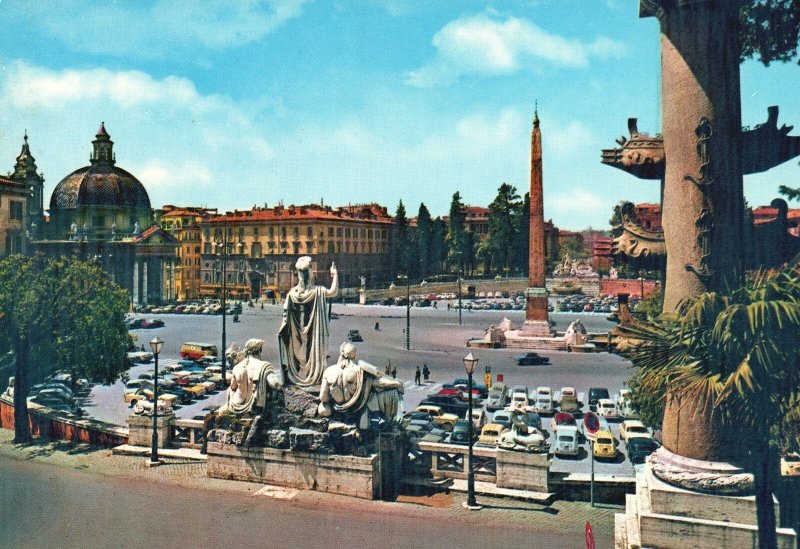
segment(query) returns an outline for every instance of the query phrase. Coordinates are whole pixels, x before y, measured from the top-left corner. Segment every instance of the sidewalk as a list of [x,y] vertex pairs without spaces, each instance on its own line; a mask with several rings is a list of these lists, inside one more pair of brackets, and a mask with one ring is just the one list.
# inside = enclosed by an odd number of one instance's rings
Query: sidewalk
[[563,501],[556,501],[549,505],[533,502],[526,502],[480,495],[478,499],[485,509],[478,512],[467,512],[461,507],[467,495],[454,491],[429,495],[403,495],[395,502],[370,501],[324,493],[267,486],[255,483],[208,478],[206,474],[206,462],[164,456],[162,466],[150,468],[146,464],[148,458],[136,455],[114,454],[111,449],[100,449],[87,445],[76,445],[63,441],[35,441],[33,446],[23,447],[12,444],[13,431],[0,428],[0,455],[19,460],[33,461],[51,466],[81,470],[96,475],[133,477],[142,480],[245,495],[252,497],[268,497],[278,500],[291,500],[291,504],[306,507],[330,506],[357,513],[361,510],[406,515],[413,520],[424,520],[424,516],[452,517],[456,522],[476,520],[487,523],[502,524],[523,530],[574,533],[583,530],[587,521],[591,522],[599,541],[603,538],[610,543],[597,546],[609,546],[613,543],[614,513],[622,510],[622,506],[605,506],[592,508],[588,503]]

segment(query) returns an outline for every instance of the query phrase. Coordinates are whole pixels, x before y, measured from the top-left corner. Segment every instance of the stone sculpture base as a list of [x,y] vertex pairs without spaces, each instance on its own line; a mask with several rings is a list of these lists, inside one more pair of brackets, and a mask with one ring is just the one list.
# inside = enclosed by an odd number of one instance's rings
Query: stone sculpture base
[[497,470],[496,485],[500,488],[508,488],[535,491],[547,493],[549,489],[548,481],[550,461],[547,453],[532,453],[520,451],[513,451],[498,449],[496,458]]
[[[676,487],[657,478],[648,462],[636,477],[636,494],[627,494],[625,514],[615,514],[615,549],[630,549],[644,547],[717,549],[723,547],[757,547],[756,505],[754,496],[731,496],[707,494]],[[796,535],[793,529],[777,528],[778,548],[796,548]],[[780,516],[777,500],[775,506],[776,519]]]
[[552,337],[551,331],[548,336],[531,336],[526,334],[523,326],[523,330],[510,330],[505,333],[505,340],[502,345],[503,347],[525,349],[556,350],[566,350],[566,344],[563,338],[558,338]]
[[[131,414],[127,420],[129,429],[128,444],[132,446],[139,446],[150,447],[152,443],[153,423],[152,415],[141,415]],[[171,444],[173,425],[175,421],[175,417],[174,413],[170,412],[166,414],[160,414],[157,418],[157,426],[158,448],[169,448]]]
[[549,321],[533,320],[525,320],[522,327],[519,331],[519,335],[523,337],[545,337],[549,338],[554,336],[555,332],[551,327]]

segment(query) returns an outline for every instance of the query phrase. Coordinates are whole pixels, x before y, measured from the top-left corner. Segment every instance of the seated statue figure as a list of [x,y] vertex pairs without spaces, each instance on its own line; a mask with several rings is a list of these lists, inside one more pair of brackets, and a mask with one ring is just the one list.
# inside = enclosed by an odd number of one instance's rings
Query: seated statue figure
[[283,388],[282,372],[260,358],[263,347],[263,340],[257,339],[251,339],[246,342],[241,358],[231,371],[230,383],[227,394],[227,402],[218,411],[219,415],[228,414],[241,415],[247,413],[254,413],[258,409],[263,409],[271,391]]
[[390,421],[398,418],[402,412],[401,408],[403,385],[400,381],[382,373],[375,366],[356,359],[356,349],[353,344],[346,342],[340,346],[340,356],[337,363],[325,369],[322,378],[318,416],[329,417],[333,411],[359,414],[358,429],[368,429],[368,411],[379,411]]

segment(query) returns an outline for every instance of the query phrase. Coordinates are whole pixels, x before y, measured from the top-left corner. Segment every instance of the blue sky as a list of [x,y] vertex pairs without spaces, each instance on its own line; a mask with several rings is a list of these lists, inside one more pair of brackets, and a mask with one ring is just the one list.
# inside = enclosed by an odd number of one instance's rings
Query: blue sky
[[[423,201],[435,216],[446,214],[455,190],[471,205],[487,205],[503,181],[527,190],[531,119],[537,99],[544,141],[545,216],[566,229],[607,228],[613,205],[620,200],[658,201],[658,185],[599,164],[600,151],[625,132],[627,117],[638,116],[640,131],[660,130],[659,30],[654,19],[639,19],[637,0],[552,0],[495,2],[396,0],[329,0],[78,2],[0,1],[4,32],[0,34],[0,159],[10,171],[27,128],[33,153],[46,178],[46,202],[58,180],[87,163],[93,137],[102,120],[114,140],[118,163],[145,183],[153,204],[206,205],[224,210],[265,204],[320,202],[333,205],[377,201],[394,211],[401,198],[412,215]],[[781,123],[800,125],[800,68],[795,64],[765,67],[751,61],[742,66],[743,125],[764,121],[767,105],[781,105]],[[762,175],[745,178],[746,196],[752,205],[767,204],[781,184],[800,186],[800,168],[795,160]]]

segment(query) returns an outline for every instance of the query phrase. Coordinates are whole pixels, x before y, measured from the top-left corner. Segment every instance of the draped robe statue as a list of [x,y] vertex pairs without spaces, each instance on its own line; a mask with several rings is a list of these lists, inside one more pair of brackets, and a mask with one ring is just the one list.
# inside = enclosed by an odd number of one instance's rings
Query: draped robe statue
[[239,415],[247,413],[255,413],[264,407],[271,391],[282,388],[283,382],[281,372],[276,370],[270,363],[260,359],[263,341],[258,339],[251,339],[247,341],[243,354],[245,356],[235,365],[231,372],[231,379],[227,394],[226,404],[219,409],[218,415],[228,414]]
[[320,403],[318,409],[318,416],[329,417],[334,410],[338,412],[360,414],[358,425],[360,429],[368,429],[368,412],[380,412],[390,421],[399,417],[402,412],[401,406],[403,389],[403,383],[382,373],[372,365],[356,359],[356,347],[348,342],[344,342],[340,348],[340,356],[337,363],[325,369],[320,390]]
[[299,283],[289,291],[284,304],[283,321],[278,334],[281,363],[285,371],[289,382],[303,389],[314,389],[319,386],[326,364],[329,323],[328,299],[335,297],[338,293],[338,271],[333,263],[330,270],[332,281],[330,289],[312,285],[310,268],[312,259],[308,256],[303,256],[296,262]]

